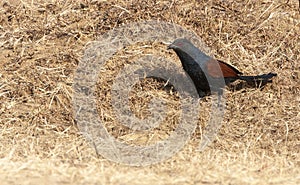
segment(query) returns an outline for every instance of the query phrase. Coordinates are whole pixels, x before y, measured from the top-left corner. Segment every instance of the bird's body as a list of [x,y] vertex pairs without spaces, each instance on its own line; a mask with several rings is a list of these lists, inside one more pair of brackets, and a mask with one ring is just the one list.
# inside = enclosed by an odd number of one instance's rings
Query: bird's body
[[222,61],[216,60],[205,54],[196,47],[189,41],[183,38],[175,40],[172,44],[168,46],[168,49],[173,49],[178,56],[186,73],[190,76],[195,86],[200,97],[208,95],[213,91],[221,93],[224,86],[229,84],[239,79],[249,82],[267,82],[274,76],[277,74],[272,73],[255,76],[242,76],[241,72],[232,66]]

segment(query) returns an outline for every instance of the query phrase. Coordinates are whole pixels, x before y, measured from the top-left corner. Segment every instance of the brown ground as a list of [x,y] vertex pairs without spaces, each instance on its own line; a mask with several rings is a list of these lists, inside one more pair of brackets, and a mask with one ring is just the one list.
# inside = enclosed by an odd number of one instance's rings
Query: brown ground
[[[124,1],[96,1],[88,0],[80,2],[74,1],[17,1],[1,1],[0,6],[0,141],[0,184],[189,184],[300,184],[300,95],[300,18],[298,1],[266,0],[235,1],[237,0],[196,2],[172,1],[143,1],[132,3]],[[263,90],[250,88],[227,93],[227,109],[223,125],[216,141],[202,153],[196,151],[201,136],[198,130],[193,136],[193,139],[176,155],[162,163],[146,167],[131,167],[114,163],[96,154],[94,150],[80,134],[73,117],[72,107],[73,81],[74,73],[84,51],[84,46],[109,30],[124,23],[151,19],[173,22],[197,33],[211,49],[216,58],[229,62],[247,74],[255,74],[272,71],[278,73],[272,84],[268,84]],[[112,134],[122,140],[131,140],[134,135],[124,128],[117,125],[109,103],[111,79],[129,60],[125,60],[124,57],[116,63],[110,62],[102,72],[98,87],[99,95],[98,110],[102,111],[102,119],[107,121],[106,125]],[[160,89],[159,83],[151,79],[136,86],[131,98],[133,107],[139,117],[148,114],[145,104],[152,97],[161,96],[171,102],[171,108],[177,106],[178,97]],[[137,143],[164,138],[177,125],[169,119],[171,126],[165,124],[148,135],[133,138]],[[162,49],[157,51],[176,58],[173,52]],[[206,118],[203,113],[197,125],[201,125]],[[174,114],[177,110],[173,108],[170,113]],[[201,106],[207,106],[204,99]],[[106,91],[108,96],[100,96]]]

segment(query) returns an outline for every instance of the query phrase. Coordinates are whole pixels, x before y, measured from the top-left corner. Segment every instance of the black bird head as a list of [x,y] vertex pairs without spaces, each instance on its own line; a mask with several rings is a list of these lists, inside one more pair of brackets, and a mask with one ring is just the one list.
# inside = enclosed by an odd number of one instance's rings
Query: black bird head
[[184,38],[180,38],[178,39],[177,39],[171,44],[166,48],[168,49],[172,49],[176,51],[177,50],[184,48],[188,48],[192,46],[193,46],[191,42],[188,40]]

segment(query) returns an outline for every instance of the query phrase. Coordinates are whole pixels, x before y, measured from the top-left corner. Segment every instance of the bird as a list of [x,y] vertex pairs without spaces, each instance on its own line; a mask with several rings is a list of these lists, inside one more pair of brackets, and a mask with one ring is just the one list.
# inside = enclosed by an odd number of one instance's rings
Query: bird
[[270,80],[278,74],[271,72],[267,74],[258,75],[254,76],[244,76],[243,73],[231,65],[220,60],[215,59],[207,55],[191,43],[188,39],[184,38],[178,38],[169,45],[168,45],[167,49],[171,49],[175,51],[181,62],[182,66],[184,70],[192,80],[196,88],[199,97],[209,96],[212,92],[216,92],[220,95],[223,94],[223,90],[225,86],[227,86],[237,80],[247,81],[245,83],[258,83],[265,84],[272,81]]

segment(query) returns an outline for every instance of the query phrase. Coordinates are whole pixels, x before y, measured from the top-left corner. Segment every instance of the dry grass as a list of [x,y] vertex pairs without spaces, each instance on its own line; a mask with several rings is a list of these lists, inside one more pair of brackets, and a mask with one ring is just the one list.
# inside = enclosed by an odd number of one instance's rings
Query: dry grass
[[[285,2],[277,0],[251,1],[207,1],[203,2],[165,1],[142,2],[112,1],[41,1],[1,1],[0,6],[0,138],[0,184],[160,184],[300,184],[300,178],[300,82],[300,18],[297,0],[292,0]],[[95,151],[79,133],[73,117],[72,106],[72,88],[74,73],[84,50],[85,45],[107,31],[124,23],[151,19],[173,22],[192,30],[199,35],[212,50],[216,57],[232,64],[247,74],[257,74],[270,71],[278,73],[278,77],[262,90],[249,88],[227,93],[227,109],[223,125],[216,141],[202,153],[196,151],[200,136],[199,130],[194,134],[192,139],[183,150],[163,163],[146,167],[131,167],[114,163],[96,155]],[[99,94],[98,110],[105,113],[104,119],[109,130],[113,135],[124,140],[130,140],[130,132],[125,128],[118,126],[112,117],[113,113],[109,104],[110,95],[102,96],[103,92],[110,92],[111,78],[129,61],[132,53],[118,63],[108,62],[105,72],[99,80],[98,90]],[[137,115],[141,117],[147,115],[147,102],[152,97],[159,96],[171,102],[171,115],[176,113],[177,96],[160,88],[162,84],[154,80],[148,80],[137,85],[132,94],[131,101]],[[148,141],[150,134],[154,141],[164,138],[177,125],[170,120],[171,125],[165,124],[148,135],[136,137],[136,143]],[[161,46],[153,46],[156,52],[175,57],[170,51],[164,51]],[[204,111],[198,125],[202,124],[206,118]],[[206,107],[208,102],[203,101],[201,106]]]

